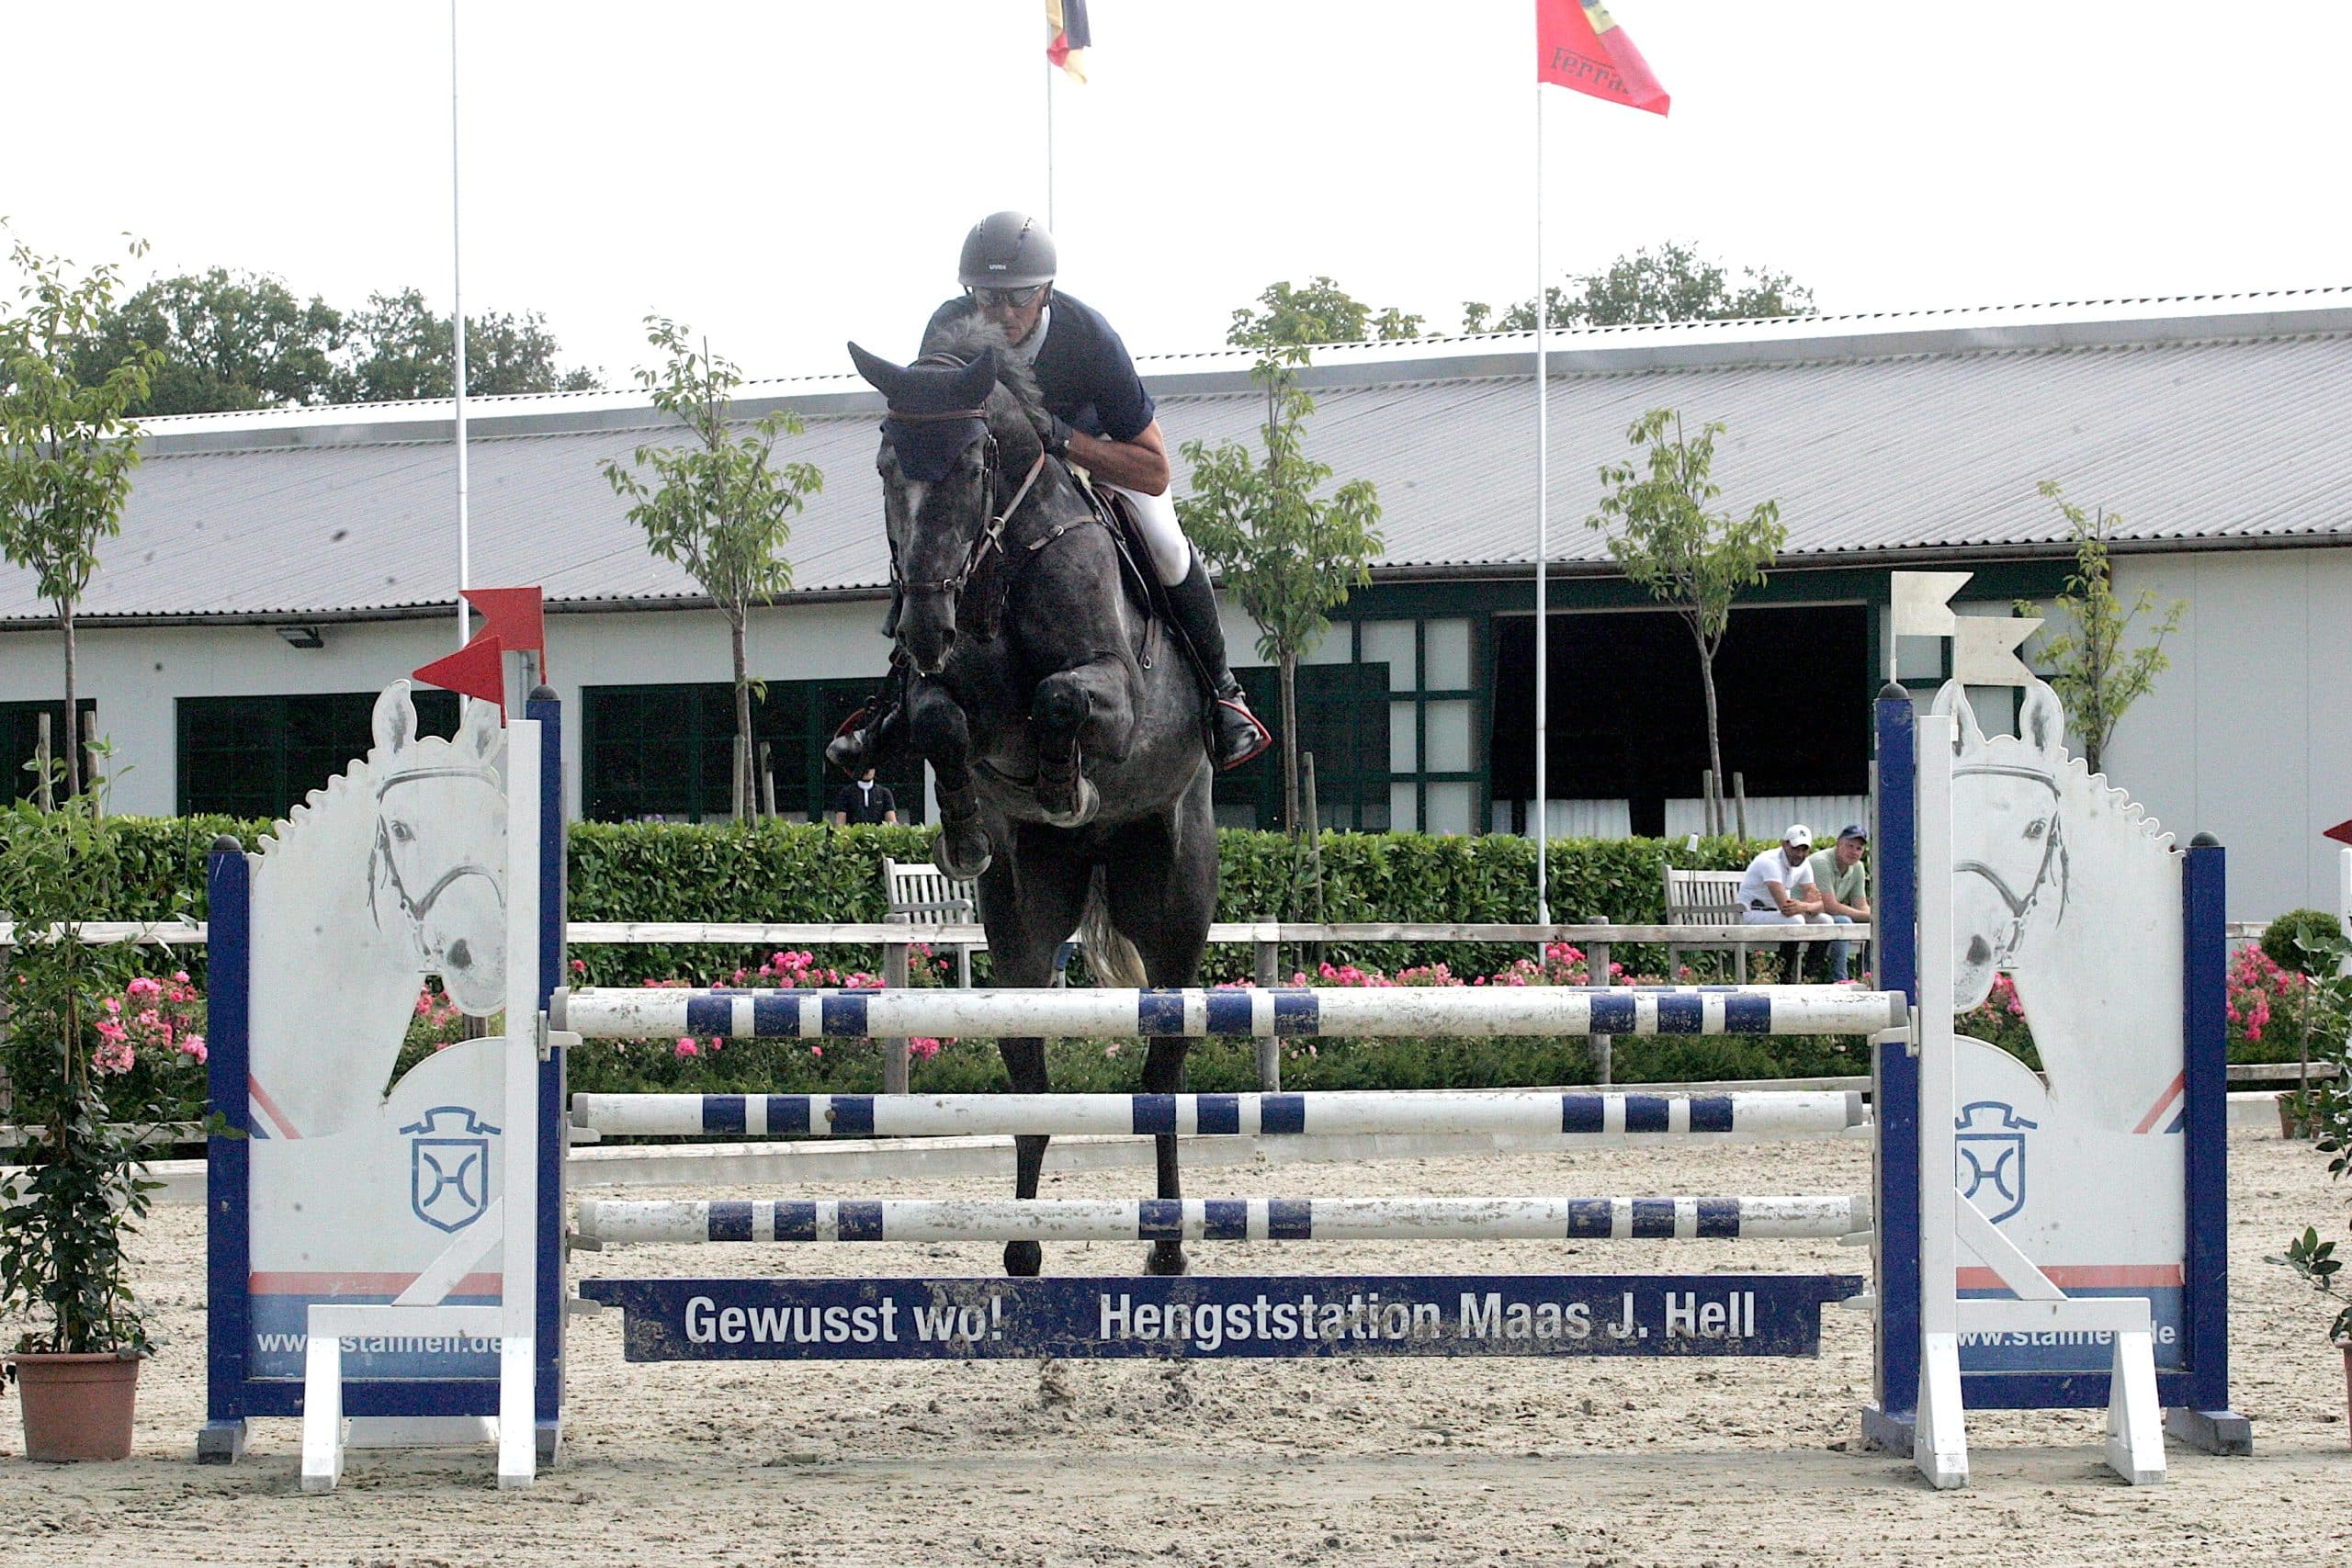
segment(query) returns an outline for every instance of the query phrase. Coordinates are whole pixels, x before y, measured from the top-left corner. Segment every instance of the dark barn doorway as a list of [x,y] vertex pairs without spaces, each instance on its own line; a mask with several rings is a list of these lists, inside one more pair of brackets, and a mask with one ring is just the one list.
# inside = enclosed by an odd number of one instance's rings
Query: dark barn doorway
[[[1668,799],[1698,797],[1708,761],[1699,657],[1686,624],[1669,612],[1555,612],[1549,618],[1548,794],[1555,799],[1627,799],[1634,835],[1662,836]],[[1866,794],[1868,784],[1871,685],[1867,609],[1860,605],[1737,608],[1715,663],[1724,768],[1743,774],[1749,796]],[[1525,802],[1533,798],[1534,617],[1498,615],[1491,622],[1496,670],[1490,764],[1493,799]]]

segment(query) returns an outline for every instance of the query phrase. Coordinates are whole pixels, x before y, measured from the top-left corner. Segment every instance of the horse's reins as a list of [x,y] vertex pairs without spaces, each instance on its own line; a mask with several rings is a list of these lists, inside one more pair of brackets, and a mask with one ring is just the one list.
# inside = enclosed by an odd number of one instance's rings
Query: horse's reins
[[[2011,915],[2010,923],[1998,950],[2002,955],[2013,952],[2045,888],[2054,861],[2061,870],[2058,910],[2063,917],[2067,897],[2062,818],[2053,808],[2042,858],[2024,896],[2018,894],[1997,870],[1984,861],[1957,860],[1952,863],[1954,874],[1972,874],[1983,878],[2002,900]],[[1952,777],[1981,776],[2020,778],[2036,782],[2051,792],[2054,803],[2061,797],[2056,781],[2047,773],[2013,764],[1980,763],[1955,767]]]

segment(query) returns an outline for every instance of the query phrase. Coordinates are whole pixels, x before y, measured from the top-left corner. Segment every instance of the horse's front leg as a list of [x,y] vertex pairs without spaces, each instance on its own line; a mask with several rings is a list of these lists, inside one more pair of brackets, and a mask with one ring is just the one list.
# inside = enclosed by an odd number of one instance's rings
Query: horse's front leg
[[1036,798],[1047,820],[1057,827],[1074,828],[1091,822],[1101,807],[1097,788],[1082,771],[1087,759],[1115,761],[1124,758],[1132,741],[1136,716],[1128,666],[1114,655],[1106,655],[1053,674],[1039,683],[1031,706],[1032,735],[1037,761]]
[[938,870],[953,879],[976,878],[989,867],[993,848],[978,815],[978,803],[969,766],[970,729],[963,708],[937,680],[919,676],[912,683],[908,699],[909,735],[914,749],[932,765],[937,783],[942,829],[932,855]]
[[[1059,838],[1032,825],[1015,824],[1004,854],[980,880],[978,890],[981,915],[988,931],[995,983],[1005,987],[1043,987],[1050,977],[1056,950],[1079,920],[1091,871],[1091,864],[1054,840]],[[1050,1089],[1045,1041],[1035,1036],[1000,1037],[999,1048],[1014,1093],[1043,1094]],[[1046,1135],[1015,1135],[1016,1199],[1036,1198],[1048,1139]],[[1004,1247],[1004,1266],[1008,1276],[1035,1276],[1041,1269],[1042,1251],[1035,1240],[1012,1240]]]

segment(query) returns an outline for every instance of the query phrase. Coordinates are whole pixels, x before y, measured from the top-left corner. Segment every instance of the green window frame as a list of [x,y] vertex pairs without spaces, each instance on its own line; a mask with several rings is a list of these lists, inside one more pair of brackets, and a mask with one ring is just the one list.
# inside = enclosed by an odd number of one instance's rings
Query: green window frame
[[1491,719],[1491,658],[1487,621],[1478,615],[1363,616],[1349,623],[1358,664],[1386,669],[1389,794],[1386,825],[1390,830],[1475,834],[1485,831],[1489,810],[1488,740]]
[[[730,761],[735,728],[731,682],[590,686],[582,691],[582,813],[593,820],[725,821],[731,816]],[[765,746],[779,814],[822,820],[831,797],[847,780],[824,761],[823,749],[843,721],[865,703],[878,683],[874,678],[768,682],[752,694],[753,743]],[[903,753],[876,775],[893,792],[901,824],[927,819],[922,762]]]
[[[278,818],[372,750],[374,709],[379,692],[182,697],[175,704],[177,807],[181,815],[221,814],[254,818]],[[453,736],[458,716],[456,693],[422,689],[412,692],[422,734]]]
[[[63,722],[64,704],[62,697],[54,701],[29,700],[0,702],[0,766],[5,766],[12,782],[6,798],[16,800],[32,799],[37,795],[38,783],[30,765],[39,751],[40,717],[46,713],[50,719],[52,760],[62,755],[66,731]],[[95,715],[97,706],[95,697],[78,697],[76,706],[84,716]]]

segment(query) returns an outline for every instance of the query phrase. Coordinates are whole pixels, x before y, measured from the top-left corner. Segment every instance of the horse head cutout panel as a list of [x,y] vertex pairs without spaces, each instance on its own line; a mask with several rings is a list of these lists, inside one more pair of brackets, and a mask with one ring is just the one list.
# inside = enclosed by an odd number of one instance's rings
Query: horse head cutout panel
[[251,857],[254,968],[251,987],[251,1086],[255,1129],[269,1139],[315,1139],[366,1122],[381,1105],[425,976],[437,974],[460,1009],[485,1017],[504,1006],[505,799],[499,770],[503,737],[496,706],[467,699],[455,739],[420,735],[408,682],[399,681],[377,699],[370,754],[294,807]]
[[2010,974],[2054,1100],[2095,1124],[2125,1133],[2170,1120],[2163,1106],[2182,1071],[2180,858],[2145,811],[2065,750],[2064,709],[2052,688],[2036,680],[2022,689],[2017,736],[1986,736],[1958,682],[1941,688],[1933,709],[1955,719],[1953,799],[1953,1010],[1968,1011],[1986,1000],[1998,973]]
[[439,976],[456,1005],[470,1016],[488,1017],[505,1005],[503,833],[492,844],[475,827],[488,812],[503,817],[503,785],[494,763],[504,738],[495,706],[467,697],[458,732],[451,743],[419,744],[414,710],[404,688],[397,686],[379,696],[373,717],[378,755],[383,759],[374,791],[378,807],[369,875],[369,907],[379,931],[396,927],[404,932],[421,970]]

